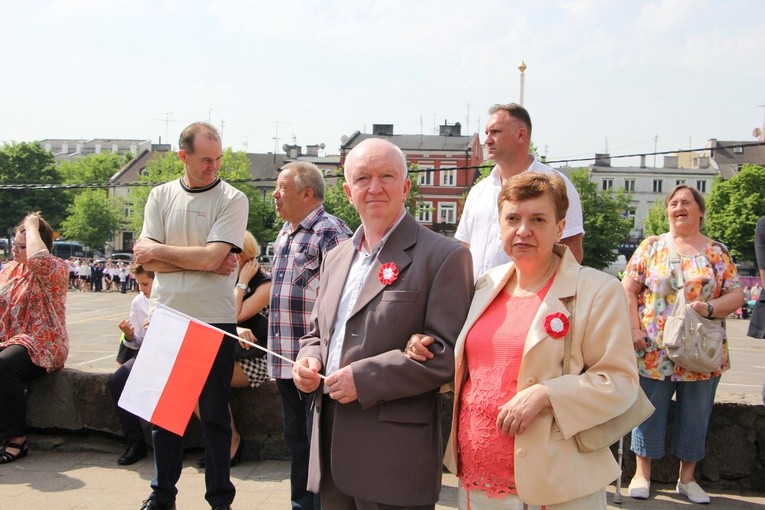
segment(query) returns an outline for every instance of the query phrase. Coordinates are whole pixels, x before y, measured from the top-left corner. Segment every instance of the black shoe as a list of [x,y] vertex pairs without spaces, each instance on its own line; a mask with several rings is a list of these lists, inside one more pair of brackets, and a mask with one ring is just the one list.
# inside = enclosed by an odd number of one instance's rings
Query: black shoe
[[241,462],[241,458],[244,447],[244,443],[245,443],[244,439],[240,439],[240,442],[236,451],[234,455],[231,459],[230,466],[233,467],[237,465]]
[[[28,443],[25,439],[22,444],[13,443],[9,441],[5,441],[0,448],[0,464],[4,464],[9,463],[27,456],[29,449]],[[7,448],[12,448],[20,451],[16,454],[12,454],[7,451]]]
[[[243,451],[245,441],[242,438],[238,447],[233,457],[231,457],[230,466],[233,467],[237,465],[241,462],[242,451]],[[205,457],[202,457],[196,461],[197,468],[203,469],[205,468],[206,462]]]
[[229,505],[217,505],[211,507],[211,510],[231,510],[231,506]]
[[130,444],[120,458],[116,461],[120,465],[130,465],[147,456],[147,447],[144,441],[141,441]]
[[153,499],[149,498],[143,502],[142,506],[139,510],[176,510],[176,506],[174,502],[172,503],[160,503]]

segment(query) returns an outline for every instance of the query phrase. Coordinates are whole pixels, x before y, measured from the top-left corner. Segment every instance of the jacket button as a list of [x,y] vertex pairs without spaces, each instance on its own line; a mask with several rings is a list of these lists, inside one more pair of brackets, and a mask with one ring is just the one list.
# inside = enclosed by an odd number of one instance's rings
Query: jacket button
[[326,347],[329,343],[329,339],[325,339],[323,343],[324,343],[324,344]]
[[385,400],[381,400],[383,399],[377,401],[378,406],[379,405],[381,405],[385,403]]
[[534,385],[536,382],[536,378],[532,377],[528,377],[530,378],[527,378],[526,383],[528,386]]
[[526,453],[526,450],[522,448],[518,448],[516,451],[516,456],[521,457],[525,457]]

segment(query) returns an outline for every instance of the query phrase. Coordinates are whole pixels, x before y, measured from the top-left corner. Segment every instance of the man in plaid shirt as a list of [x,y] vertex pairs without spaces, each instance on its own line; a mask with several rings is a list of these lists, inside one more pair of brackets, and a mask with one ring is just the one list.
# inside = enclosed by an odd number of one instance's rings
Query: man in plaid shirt
[[[352,233],[343,221],[327,213],[322,206],[325,186],[323,175],[316,165],[304,162],[295,162],[285,165],[280,171],[273,196],[277,213],[285,222],[275,241],[270,302],[268,348],[294,361],[299,350],[299,339],[307,333],[310,317],[319,289],[319,269],[326,253],[342,241],[349,238]],[[292,456],[291,471],[291,497],[293,509],[312,509],[319,506],[319,497],[306,490],[308,470],[311,423],[312,419],[311,398],[302,395],[296,388],[292,378],[292,365],[269,354],[268,361],[269,375],[275,378],[282,399],[285,439]]]

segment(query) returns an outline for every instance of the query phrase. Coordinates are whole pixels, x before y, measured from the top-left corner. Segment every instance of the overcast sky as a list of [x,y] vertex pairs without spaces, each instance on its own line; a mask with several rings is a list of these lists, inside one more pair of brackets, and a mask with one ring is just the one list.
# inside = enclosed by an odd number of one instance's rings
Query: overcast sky
[[48,138],[136,138],[168,141],[176,146],[180,129],[193,120],[209,120],[222,127],[224,145],[251,152],[270,152],[286,143],[326,144],[327,153],[338,153],[341,136],[370,131],[373,123],[394,124],[395,134],[432,134],[443,121],[462,123],[464,132],[483,132],[490,104],[519,100],[519,62],[526,62],[525,103],[534,121],[533,142],[552,160],[588,157],[607,149],[612,155],[703,147],[708,139],[753,141],[752,128],[763,127],[765,98],[765,2],[758,0],[557,1],[441,0],[436,1],[150,0],[0,0],[0,42],[3,72],[0,81],[0,141],[30,141]]

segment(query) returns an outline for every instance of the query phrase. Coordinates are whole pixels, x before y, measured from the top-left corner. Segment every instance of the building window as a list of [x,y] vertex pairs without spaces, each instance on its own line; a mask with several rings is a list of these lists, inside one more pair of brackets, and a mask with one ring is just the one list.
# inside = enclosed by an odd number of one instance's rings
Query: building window
[[663,191],[663,180],[661,179],[654,179],[653,182],[653,192],[656,193],[662,193]]
[[624,188],[626,192],[635,192],[635,179],[625,179],[624,184]]
[[450,202],[442,202],[438,204],[438,221],[441,223],[456,224],[456,203]]
[[452,166],[451,169],[445,169],[440,170],[440,186],[456,186],[456,170]]
[[677,179],[675,182],[676,187],[678,185],[685,184],[685,179]]
[[625,214],[627,219],[630,221],[630,229],[634,229],[635,227],[636,213],[636,208],[635,206],[631,206],[629,207],[628,207]]
[[696,183],[696,188],[701,194],[706,193],[706,185],[707,181],[705,180],[697,180]]
[[426,202],[419,202],[417,205],[417,221],[421,223],[432,223],[433,204],[430,200]]
[[603,179],[602,180],[602,190],[611,190],[613,187],[613,179],[609,178],[605,178]]
[[734,153],[737,154],[743,154],[744,152],[743,146],[737,146],[735,147],[734,148]]
[[418,184],[421,186],[433,186],[433,164],[424,164],[420,163],[418,166]]

